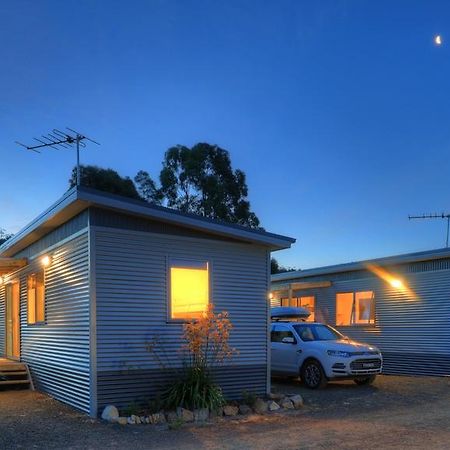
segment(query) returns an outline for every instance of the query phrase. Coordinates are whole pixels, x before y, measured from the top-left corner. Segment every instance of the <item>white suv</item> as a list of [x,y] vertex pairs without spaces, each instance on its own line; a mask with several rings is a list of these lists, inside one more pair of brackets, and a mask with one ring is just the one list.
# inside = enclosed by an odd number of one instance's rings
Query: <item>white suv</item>
[[353,379],[358,385],[371,384],[375,379],[376,375],[382,372],[382,355],[376,347],[352,341],[328,325],[312,322],[294,322],[274,321],[271,328],[271,367],[273,375],[292,376],[300,376],[303,382],[307,387],[312,389],[324,387],[329,380],[346,379]]

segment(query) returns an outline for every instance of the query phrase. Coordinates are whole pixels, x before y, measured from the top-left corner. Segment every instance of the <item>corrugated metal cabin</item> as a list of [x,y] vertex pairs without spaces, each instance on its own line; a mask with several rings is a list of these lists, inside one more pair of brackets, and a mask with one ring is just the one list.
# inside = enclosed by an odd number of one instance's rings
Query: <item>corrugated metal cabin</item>
[[240,396],[244,390],[261,394],[270,390],[268,342],[268,293],[270,285],[270,252],[289,247],[296,240],[275,234],[219,222],[76,186],[31,223],[0,247],[0,356],[28,364],[36,388],[93,416],[97,415],[106,404],[125,406],[136,400],[154,396],[175,372],[163,368],[146,348],[156,338],[165,344],[166,367],[180,366],[179,348],[181,344],[182,324],[203,310],[208,303],[213,303],[217,311],[227,310],[234,326],[230,343],[240,352],[230,364],[217,370],[216,376],[229,398]]
[[375,345],[381,349],[384,359],[384,374],[450,376],[450,249],[435,250],[338,265],[272,275],[271,296],[273,305],[307,306],[313,313],[310,320],[328,323],[350,338]]

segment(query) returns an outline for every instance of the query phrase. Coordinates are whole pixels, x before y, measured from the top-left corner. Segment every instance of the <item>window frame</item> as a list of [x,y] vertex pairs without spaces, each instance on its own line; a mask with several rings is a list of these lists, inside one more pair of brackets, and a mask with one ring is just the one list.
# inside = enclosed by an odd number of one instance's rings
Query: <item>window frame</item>
[[[366,289],[368,290],[340,291],[335,293],[335,327],[375,327],[377,322],[376,313],[376,293],[374,289]],[[337,305],[338,301],[338,295],[343,294],[352,294],[353,298],[352,303],[356,301],[356,293],[371,292],[373,300],[373,321],[365,322],[357,322],[346,324],[337,324],[337,317],[338,309]],[[355,311],[356,313],[357,306],[355,302]]]
[[[172,291],[172,285],[171,268],[174,267],[186,266],[187,269],[189,264],[193,264],[192,268],[196,268],[195,265],[199,266],[206,264],[208,275],[208,306],[212,303],[213,294],[212,291],[212,278],[211,274],[213,265],[211,259],[205,258],[206,259],[192,258],[168,257],[166,259],[166,287],[167,285],[166,294],[166,323],[182,324],[197,320],[196,318],[172,318],[172,301],[171,297]],[[180,266],[176,266],[177,262]]]
[[[47,324],[46,305],[46,272],[45,267],[41,269],[27,274],[26,279],[26,294],[27,316],[27,326],[33,327],[36,326],[42,326]],[[43,294],[42,302],[43,312],[43,320],[37,320],[37,297],[36,293],[37,291],[37,287],[34,287],[34,313],[35,321],[30,323],[30,301],[29,296],[30,290],[29,283],[31,277],[36,277],[40,274],[42,274]]]
[[[294,344],[298,344],[298,340],[294,332],[287,326],[282,324],[276,323],[274,323],[271,330],[270,337],[270,342],[272,343],[288,345],[290,344],[282,341],[283,337],[290,337],[294,338]],[[284,336],[280,339],[282,340],[276,341],[272,340],[273,335],[274,333],[278,333],[281,332],[286,332],[291,334],[291,336]],[[281,328],[281,330],[277,330],[277,327]]]

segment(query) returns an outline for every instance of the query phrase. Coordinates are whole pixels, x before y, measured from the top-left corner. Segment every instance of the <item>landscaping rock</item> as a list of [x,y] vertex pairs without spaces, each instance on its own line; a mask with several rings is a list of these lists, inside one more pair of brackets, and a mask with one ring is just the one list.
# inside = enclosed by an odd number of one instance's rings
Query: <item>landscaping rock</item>
[[104,420],[111,422],[115,422],[117,421],[119,417],[119,413],[117,408],[113,405],[109,405],[105,407],[101,416]]
[[252,408],[249,406],[245,404],[243,404],[239,406],[239,413],[243,415],[247,415],[251,413],[252,413]]
[[122,425],[126,425],[128,424],[127,417],[118,417],[117,422],[118,424]]
[[285,409],[294,409],[294,405],[290,398],[284,398],[281,403],[281,407],[283,407]]
[[276,401],[278,401],[282,400],[285,396],[284,394],[278,393],[270,393],[269,395],[269,399]]
[[187,409],[180,407],[178,407],[177,410],[177,416],[184,422],[193,422],[194,420],[194,416],[193,412]]
[[141,424],[141,420],[139,416],[131,416],[134,417],[134,420],[136,424]]
[[159,413],[155,413],[150,415],[149,418],[149,423],[155,424],[159,424],[167,422],[166,421],[164,414],[165,413],[160,412]]
[[280,405],[274,401],[270,401],[268,404],[268,407],[269,411],[275,411],[280,409]]
[[257,398],[256,400],[253,408],[256,413],[261,414],[267,412],[268,408],[267,402],[266,402],[260,398]]
[[295,409],[297,409],[301,408],[304,404],[304,403],[303,399],[301,395],[297,394],[298,395],[291,396],[290,399],[291,400],[293,404]]
[[136,423],[134,418],[132,417],[134,416],[131,416],[127,418],[127,423],[131,425],[135,424]]
[[176,422],[178,420],[178,416],[176,412],[174,411],[169,411],[166,415],[167,422],[172,423]]
[[223,412],[225,416],[235,416],[238,414],[239,410],[240,409],[236,406],[232,405],[227,405],[223,408]]
[[222,417],[223,415],[223,407],[220,407],[215,410],[211,410],[210,412],[210,416],[211,418]]
[[200,408],[202,409],[198,409],[194,410],[194,421],[197,422],[204,422],[208,420],[209,416],[209,409],[207,408]]

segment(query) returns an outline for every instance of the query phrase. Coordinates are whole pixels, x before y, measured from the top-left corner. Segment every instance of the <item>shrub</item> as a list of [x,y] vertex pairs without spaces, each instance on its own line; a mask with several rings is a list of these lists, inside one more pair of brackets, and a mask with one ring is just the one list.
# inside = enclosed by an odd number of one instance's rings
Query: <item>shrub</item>
[[229,344],[229,338],[232,327],[227,312],[215,314],[211,304],[203,317],[185,324],[183,328],[183,338],[186,342],[182,347],[182,351],[185,357],[185,367],[181,375],[167,390],[164,395],[164,401],[167,408],[175,408],[179,406],[190,409],[205,408],[216,410],[225,404],[225,400],[221,388],[214,383],[212,369],[222,364],[237,352]]

